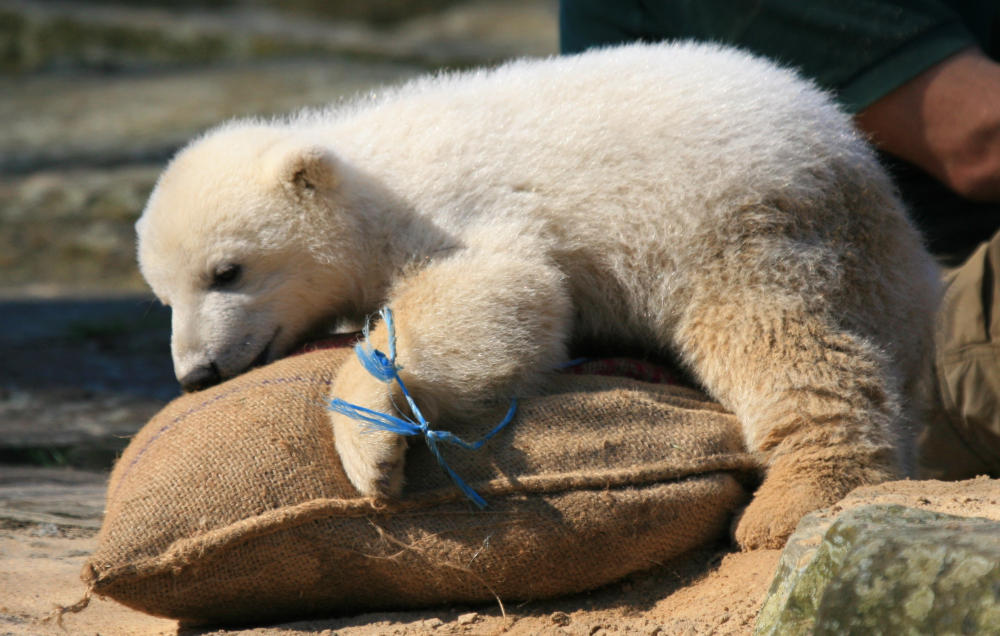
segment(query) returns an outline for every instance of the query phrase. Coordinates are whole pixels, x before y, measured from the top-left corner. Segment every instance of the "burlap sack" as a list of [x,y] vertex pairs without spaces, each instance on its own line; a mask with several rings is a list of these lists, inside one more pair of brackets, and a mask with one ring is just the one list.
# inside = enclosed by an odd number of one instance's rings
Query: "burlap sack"
[[[410,445],[404,499],[383,508],[357,495],[341,470],[324,404],[333,375],[348,351],[316,351],[275,363],[203,392],[186,395],[172,402],[136,436],[112,472],[99,546],[82,573],[92,591],[143,611],[188,622],[253,622],[323,613],[350,613],[379,608],[408,608],[446,603],[550,597],[592,588],[669,559],[720,537],[746,494],[735,476],[751,471],[752,460],[743,452],[736,419],[695,391],[619,378],[565,375],[555,380],[551,396],[524,401],[514,422],[478,452],[446,448],[447,462],[490,502],[482,512],[470,503],[442,471],[419,438]],[[456,431],[473,440],[502,417],[503,408],[478,431]]]

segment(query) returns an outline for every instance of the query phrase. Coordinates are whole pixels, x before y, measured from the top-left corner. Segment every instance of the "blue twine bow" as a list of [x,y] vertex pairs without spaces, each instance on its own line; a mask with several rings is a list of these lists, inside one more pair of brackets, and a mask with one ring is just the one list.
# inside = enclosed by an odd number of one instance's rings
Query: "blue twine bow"
[[512,421],[517,407],[517,399],[511,399],[511,404],[504,418],[496,427],[473,444],[447,431],[431,429],[429,424],[410,395],[398,372],[402,368],[396,361],[395,331],[391,309],[386,307],[379,311],[387,327],[389,355],[373,348],[370,342],[370,327],[367,321],[363,330],[363,341],[355,346],[355,352],[362,366],[375,378],[386,383],[397,382],[414,418],[399,417],[352,404],[335,397],[330,401],[329,409],[364,423],[366,431],[382,430],[406,436],[422,435],[440,465],[463,492],[481,509],[487,506],[486,501],[467,484],[445,461],[438,446],[438,442],[449,443],[470,450],[477,450]]

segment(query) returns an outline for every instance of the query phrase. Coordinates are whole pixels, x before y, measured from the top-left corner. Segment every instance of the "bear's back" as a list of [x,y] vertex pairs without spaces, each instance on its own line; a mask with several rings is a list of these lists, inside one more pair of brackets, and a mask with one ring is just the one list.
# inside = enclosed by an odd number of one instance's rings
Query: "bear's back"
[[421,212],[463,220],[478,213],[492,218],[509,214],[511,206],[536,215],[552,215],[586,227],[595,222],[591,211],[601,209],[639,221],[654,214],[679,225],[704,222],[719,223],[737,196],[751,203],[775,192],[806,200],[829,185],[831,165],[847,166],[859,175],[880,173],[872,155],[851,127],[850,120],[820,91],[791,72],[742,52],[705,44],[675,43],[658,45],[632,45],[560,58],[515,61],[494,70],[435,76],[414,81],[376,98],[300,119],[296,125],[316,130],[342,158],[383,180]]

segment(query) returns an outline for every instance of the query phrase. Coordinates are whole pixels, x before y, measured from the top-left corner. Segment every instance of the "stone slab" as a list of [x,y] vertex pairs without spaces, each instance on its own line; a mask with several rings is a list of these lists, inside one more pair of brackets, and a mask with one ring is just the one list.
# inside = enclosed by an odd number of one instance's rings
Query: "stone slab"
[[788,542],[755,629],[756,634],[986,633],[1000,625],[1000,480],[979,478],[962,482],[906,481],[859,489],[833,507],[805,516]]

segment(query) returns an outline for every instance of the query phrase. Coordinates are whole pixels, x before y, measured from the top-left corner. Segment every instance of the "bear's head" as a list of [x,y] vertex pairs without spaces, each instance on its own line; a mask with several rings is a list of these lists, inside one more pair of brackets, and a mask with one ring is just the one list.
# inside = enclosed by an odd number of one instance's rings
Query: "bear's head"
[[344,183],[346,168],[326,149],[296,135],[292,125],[245,123],[227,125],[194,142],[178,153],[161,176],[137,225],[139,268],[158,298],[172,309],[171,348],[176,376],[186,391],[202,388],[284,355],[338,318],[359,316],[369,310],[365,299],[377,285],[365,279],[370,252],[363,240],[364,214],[344,212],[365,203],[351,200]]

